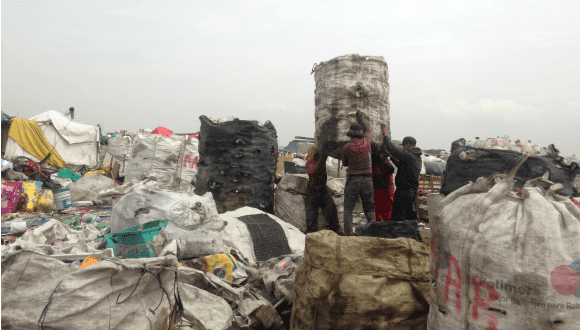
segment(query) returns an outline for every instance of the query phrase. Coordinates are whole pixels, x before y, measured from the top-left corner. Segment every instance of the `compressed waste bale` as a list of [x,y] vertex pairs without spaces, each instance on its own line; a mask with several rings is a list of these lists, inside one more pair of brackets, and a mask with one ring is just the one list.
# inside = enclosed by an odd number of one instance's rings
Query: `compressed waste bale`
[[208,192],[212,193],[219,213],[235,210],[241,207],[248,206],[262,210],[269,213],[273,213],[273,205],[274,175],[276,168],[278,149],[276,130],[272,123],[268,120],[263,126],[255,121],[249,121],[236,119],[221,123],[216,123],[205,116],[201,116],[200,139],[199,145],[200,159],[195,192],[200,195]]
[[580,209],[567,198],[554,194],[563,186],[541,178],[526,182],[520,193],[514,190],[517,167],[507,175],[492,175],[489,179],[481,178],[456,190],[441,201],[430,223],[433,231],[431,242],[431,307],[429,317],[429,329],[492,329],[527,330],[555,328],[572,329],[580,328],[580,217]]
[[113,157],[116,161],[120,163],[119,173],[125,173],[128,164],[131,159],[131,155],[133,148],[133,139],[129,137],[114,137],[109,138],[107,148],[107,153]]
[[125,182],[137,180],[145,173],[150,172],[156,173],[159,177],[159,186],[164,189],[178,191],[186,191],[192,187],[192,182],[198,169],[197,161],[198,157],[197,149],[198,139],[186,136],[182,136],[172,135],[167,137],[157,134],[140,133],[134,137],[131,156],[125,172]]
[[446,163],[444,162],[430,162],[428,163],[424,163],[425,170],[427,175],[432,174],[438,176],[444,177],[445,167],[446,169]]
[[424,244],[406,238],[388,239],[373,237],[342,237],[327,230],[306,235],[305,262],[298,268],[294,285],[294,302],[290,330],[311,329],[327,330],[389,329],[426,329],[430,303],[429,292],[429,252]]
[[[294,174],[286,173],[276,188],[275,209],[276,216],[285,221],[299,228],[302,232],[306,232],[306,218],[304,197],[306,193],[308,174]],[[341,179],[328,177],[327,187],[330,191],[337,208],[339,224],[341,228],[344,228],[344,195],[345,179]],[[318,229],[329,229],[330,225],[323,214],[321,208],[318,211]]]
[[371,141],[382,146],[383,137],[380,126],[383,122],[390,134],[390,112],[388,74],[388,68],[387,64],[382,56],[362,56],[354,54],[337,57],[328,61],[320,63],[313,68],[314,77],[316,86],[315,93],[315,138],[316,144],[320,150],[332,151],[348,142],[350,138],[346,136],[351,124],[357,122],[356,114],[359,110],[369,116],[371,123],[372,136]]
[[222,232],[224,224],[217,214],[215,203],[210,193],[200,196],[189,193],[183,193],[168,191],[156,186],[140,185],[119,199],[112,209],[110,223],[112,233],[116,232],[153,221],[160,220],[169,220],[167,226],[161,231],[167,239],[178,238],[182,241],[179,258],[191,258],[217,254],[223,252]]
[[[470,182],[474,182],[480,177],[488,178],[494,173],[503,173],[515,166],[523,156],[520,152],[508,150],[484,149],[465,146],[465,139],[460,139],[453,142],[451,153],[447,161],[446,172],[441,188],[441,194],[448,195]],[[564,188],[558,193],[567,196],[573,196],[579,194],[574,184],[575,177],[580,174],[580,168],[578,163],[565,164],[562,157],[556,156],[531,156],[520,168],[516,175],[518,179],[515,185],[521,188],[526,181],[541,177],[545,178],[555,183],[561,183]],[[462,152],[466,155],[466,160],[461,159]]]

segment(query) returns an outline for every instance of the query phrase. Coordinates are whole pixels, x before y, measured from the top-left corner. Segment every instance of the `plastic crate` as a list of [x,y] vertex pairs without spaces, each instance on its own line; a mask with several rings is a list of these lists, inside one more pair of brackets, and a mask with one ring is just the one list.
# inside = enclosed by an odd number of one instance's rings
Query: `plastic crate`
[[109,248],[113,249],[115,256],[118,256],[130,258],[144,258],[155,257],[152,244],[153,242],[153,238],[158,235],[161,229],[167,227],[168,220],[156,220],[148,223],[105,235],[105,239]]

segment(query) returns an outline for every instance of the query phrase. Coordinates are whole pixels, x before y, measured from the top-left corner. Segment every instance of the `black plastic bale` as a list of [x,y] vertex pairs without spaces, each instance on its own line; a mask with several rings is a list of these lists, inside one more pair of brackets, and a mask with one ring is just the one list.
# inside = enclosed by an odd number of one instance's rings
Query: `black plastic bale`
[[[447,161],[444,178],[441,189],[441,194],[448,195],[470,182],[474,182],[480,177],[488,178],[494,173],[506,173],[515,166],[524,155],[516,151],[474,148],[464,145],[464,138],[453,142],[450,156]],[[580,172],[580,168],[576,162],[569,165],[564,164],[561,156],[532,156],[521,166],[516,174],[516,187],[522,188],[526,181],[541,177],[545,177],[555,183],[560,183],[565,187],[558,194],[566,196],[577,196],[578,192],[574,185],[574,179]],[[460,160],[459,154],[464,151],[468,155],[468,160]]]
[[206,116],[200,116],[199,166],[195,193],[201,195],[211,191],[219,213],[229,212],[245,206],[253,207],[273,214],[274,179],[278,152],[276,128],[269,120],[262,127],[255,121],[251,121],[235,119],[224,123],[215,123]]

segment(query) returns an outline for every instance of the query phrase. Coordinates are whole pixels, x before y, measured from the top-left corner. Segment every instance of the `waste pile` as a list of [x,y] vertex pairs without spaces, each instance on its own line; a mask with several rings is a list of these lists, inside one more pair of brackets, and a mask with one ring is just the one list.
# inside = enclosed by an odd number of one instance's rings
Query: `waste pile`
[[[428,204],[429,225],[413,220],[366,223],[364,215],[354,216],[355,237],[345,237],[328,230],[329,224],[319,210],[319,231],[306,235],[305,197],[308,174],[296,173],[304,167],[303,145],[294,153],[279,153],[275,125],[231,117],[215,120],[202,115],[200,133],[176,134],[166,128],[144,129],[135,134],[124,131],[102,135],[100,126],[86,125],[51,111],[31,119],[3,117],[2,128],[9,130],[1,164],[2,173],[1,238],[2,329],[92,329],[351,329],[536,329],[561,326],[580,328],[580,195],[580,170],[576,156],[560,157],[553,144],[545,155],[523,155],[515,150],[469,146],[463,138],[452,143],[451,154],[438,149],[424,152],[422,174],[431,179],[431,190],[420,186],[418,204]],[[351,55],[320,64],[315,68],[317,83],[317,144],[332,147],[343,143],[344,123],[360,107],[366,107],[374,117],[373,135],[377,125],[388,120],[388,72],[383,58]],[[327,159],[327,186],[337,207],[340,226],[344,226],[344,171],[335,157]],[[444,177],[440,195],[436,191],[434,176]],[[328,108],[340,91],[349,97]],[[339,114],[343,120],[321,115],[325,112]],[[363,79],[357,75],[361,68],[371,73]],[[67,124],[74,131],[58,129]],[[318,134],[323,128],[332,134]]]

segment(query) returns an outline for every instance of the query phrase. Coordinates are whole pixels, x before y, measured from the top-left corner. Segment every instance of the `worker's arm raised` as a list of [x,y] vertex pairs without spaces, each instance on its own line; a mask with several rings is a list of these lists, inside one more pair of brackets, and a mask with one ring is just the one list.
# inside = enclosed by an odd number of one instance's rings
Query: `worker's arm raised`
[[[400,160],[405,157],[404,156],[401,150],[398,149],[392,142],[386,130],[386,126],[383,124],[381,124],[381,129],[383,133],[383,143],[386,148],[390,153],[392,157],[396,158]],[[394,164],[397,165],[397,163]]]

